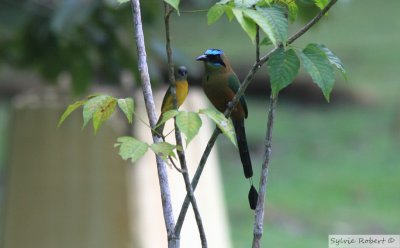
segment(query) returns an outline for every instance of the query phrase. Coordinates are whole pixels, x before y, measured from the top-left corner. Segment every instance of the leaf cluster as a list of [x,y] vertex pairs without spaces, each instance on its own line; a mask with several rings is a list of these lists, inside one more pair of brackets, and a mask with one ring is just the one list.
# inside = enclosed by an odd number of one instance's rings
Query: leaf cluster
[[[71,77],[74,93],[79,94],[84,93],[90,84],[97,81],[113,84],[118,82],[121,71],[127,68],[134,68],[137,63],[131,43],[127,41],[126,34],[131,34],[131,9],[127,6],[118,6],[116,2],[110,1],[61,1],[27,0],[25,1],[6,1],[1,3],[0,14],[0,54],[2,60],[1,66],[13,67],[19,69],[30,70],[39,74],[50,83],[55,83],[60,73],[68,73]],[[146,23],[152,23],[157,16],[158,10],[150,1],[143,1],[143,8]]]
[[[327,101],[329,101],[335,79],[334,68],[338,68],[346,80],[346,72],[342,63],[336,55],[324,45],[311,43],[301,50],[296,48],[292,48],[288,43],[288,27],[289,21],[295,21],[298,15],[298,7],[295,0],[221,0],[210,8],[207,14],[208,23],[211,24],[217,21],[224,13],[231,20],[235,18],[243,29],[254,43],[258,27],[263,31],[264,35],[260,43],[261,46],[273,45],[275,49],[268,61],[267,66],[271,81],[271,88],[273,96],[276,97],[279,92],[293,82],[299,71],[301,63],[307,73],[309,73],[314,82],[320,87]],[[330,1],[326,0],[309,0],[314,4],[321,9]]]
[[[83,129],[91,120],[94,128],[94,133],[97,133],[102,124],[110,118],[117,106],[123,113],[126,117],[129,123],[132,123],[134,113],[134,102],[132,98],[122,98],[118,99],[108,95],[102,94],[96,94],[88,96],[84,99],[69,105],[60,118],[58,125],[59,127],[70,115],[70,114],[82,106],[83,124]],[[198,133],[202,125],[202,121],[199,115],[203,114],[212,120],[221,130],[231,142],[235,145],[235,135],[232,122],[221,113],[213,109],[202,109],[196,112],[181,111],[174,109],[164,113],[161,118],[158,124],[154,129],[156,130],[158,126],[163,125],[170,119],[175,118],[177,127],[186,137],[186,147]],[[144,155],[149,148],[163,159],[167,161],[169,157],[175,157],[175,149],[182,149],[182,147],[165,142],[154,144],[148,144],[132,137],[125,136],[118,138],[116,147],[119,147],[119,154],[124,159],[130,159],[134,162]]]

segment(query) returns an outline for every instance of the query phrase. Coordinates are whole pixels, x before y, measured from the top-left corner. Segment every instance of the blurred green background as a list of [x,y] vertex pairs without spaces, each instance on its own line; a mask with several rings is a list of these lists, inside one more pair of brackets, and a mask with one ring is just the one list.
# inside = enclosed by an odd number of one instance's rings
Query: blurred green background
[[[400,20],[397,16],[400,2],[396,0],[377,1],[369,0],[341,0],[320,23],[293,45],[302,49],[309,42],[323,43],[341,58],[347,70],[349,81],[344,83],[339,73],[330,105],[324,102],[321,94],[308,77],[302,73],[294,83],[282,92],[278,105],[273,136],[273,148],[267,188],[265,226],[263,241],[264,247],[326,247],[328,234],[399,234],[400,226],[400,84],[398,77],[399,68]],[[112,85],[119,88],[120,74],[135,67],[135,46],[131,29],[130,6],[120,6],[112,1],[66,1],[3,1],[0,5],[0,94],[2,106],[0,110],[0,187],[0,198],[4,200],[7,153],[7,133],[9,113],[12,108],[11,99],[33,87],[28,83],[19,83],[27,78],[39,78],[41,82],[56,84],[65,73],[70,76],[75,97],[94,85]],[[236,22],[229,23],[225,18],[208,27],[204,11],[183,13],[172,18],[172,39],[177,64],[187,64],[193,83],[197,85],[203,68],[193,60],[207,48],[223,48],[239,77],[243,78],[253,63],[255,55],[254,46]],[[242,173],[235,149],[224,137],[218,141],[228,210],[234,247],[247,247],[251,243],[253,215],[245,198],[249,186]],[[257,183],[262,159],[268,104],[268,86],[265,79],[267,69],[263,68],[247,93],[250,112],[246,125]],[[164,36],[160,0],[142,1],[151,74],[155,85],[165,80]],[[183,1],[182,10],[205,9],[212,5],[212,1]],[[305,22],[300,20],[292,25],[289,32],[293,33]],[[132,76],[137,77],[135,68]],[[307,13],[315,11],[306,9]]]

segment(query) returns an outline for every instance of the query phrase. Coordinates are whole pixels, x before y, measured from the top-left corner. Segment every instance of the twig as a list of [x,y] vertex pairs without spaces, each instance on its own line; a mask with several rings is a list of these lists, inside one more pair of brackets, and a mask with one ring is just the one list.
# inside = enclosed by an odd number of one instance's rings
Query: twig
[[259,62],[260,60],[260,29],[258,25],[256,27],[256,62]]
[[[197,203],[195,198],[193,189],[191,185],[184,151],[177,149],[178,156],[181,166],[181,170],[183,177],[185,185],[186,191],[193,209],[200,236],[201,244],[203,248],[207,248],[207,241],[202,220]],[[173,98],[173,105],[176,110],[177,108],[176,85],[174,74],[174,66],[173,62],[171,45],[170,36],[170,32],[169,19],[172,12],[172,8],[168,4],[164,2],[165,17],[164,18],[165,27],[166,35],[166,49],[168,62],[169,74],[169,78],[171,86],[171,94]],[[183,147],[182,137],[178,127],[176,123],[176,118],[174,118],[175,124],[175,137],[177,146]],[[179,237],[181,235],[177,234],[175,235]]]
[[268,115],[267,127],[265,145],[265,150],[264,157],[262,165],[260,180],[259,187],[259,195],[257,205],[255,212],[255,218],[253,234],[253,241],[252,248],[260,248],[260,240],[262,236],[263,232],[264,209],[265,199],[266,187],[268,176],[268,168],[271,155],[272,147],[272,131],[274,122],[275,110],[277,103],[277,97],[273,97],[271,93]]
[[[234,98],[228,108],[224,111],[224,116],[229,117],[234,108],[237,104],[241,96],[242,96],[254,77],[255,74],[262,65],[268,60],[272,53],[278,49],[274,48],[265,55],[259,61],[254,64],[245,78],[242,82],[240,87]],[[221,133],[217,127],[209,140],[193,179],[192,180],[192,185],[193,189],[195,189],[204,167],[211,150],[214,145],[217,138],[220,133]],[[331,0],[325,8],[315,17],[301,29],[288,39],[287,44],[290,44],[300,37],[318,21],[321,17],[325,15],[328,11],[338,0]],[[189,203],[188,194],[186,196],[183,203],[181,209],[175,228],[177,234],[179,234],[183,223],[184,217],[187,211]]]
[[[195,190],[198,184],[201,175],[206,163],[208,157],[217,138],[221,131],[219,128],[216,128],[213,133],[200,160],[198,168],[197,168],[194,176],[193,177],[191,185],[193,189],[193,191]],[[189,195],[187,194],[182,205],[181,210],[176,223],[175,230],[176,235],[180,234],[181,230],[188,208],[190,202]]]
[[[154,101],[151,86],[147,63],[143,30],[142,25],[139,0],[131,0],[136,43],[138,55],[138,69],[140,74],[144,99],[145,101],[146,109],[150,124],[153,129],[156,124],[157,120]],[[161,196],[164,220],[168,238],[168,248],[179,248],[179,240],[174,231],[175,223],[174,219],[167,173],[165,164],[161,157],[156,156],[157,168]],[[152,132],[153,143],[158,143],[162,141],[161,137],[158,136]]]
[[[269,162],[271,157],[272,141],[272,129],[274,125],[275,110],[278,99],[278,97],[273,97],[271,93],[270,104],[268,112],[267,132],[265,139],[265,152],[264,158],[261,169],[260,182],[258,193],[258,198],[256,210],[254,219],[253,240],[252,248],[261,248],[261,238],[263,233],[264,225],[265,198],[265,194],[267,186],[268,172]],[[338,0],[331,0],[324,9],[302,28],[298,32],[288,39],[288,44],[292,43],[298,38],[305,33],[325,15],[328,11]]]
[[168,156],[168,158],[173,167],[178,171],[178,172],[183,173],[181,169],[179,168],[178,167],[173,160],[171,156]]

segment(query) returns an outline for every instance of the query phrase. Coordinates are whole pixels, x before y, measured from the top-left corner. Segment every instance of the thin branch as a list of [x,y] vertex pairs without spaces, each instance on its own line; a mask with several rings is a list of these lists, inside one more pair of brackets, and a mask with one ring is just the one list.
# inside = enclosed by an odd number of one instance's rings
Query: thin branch
[[[139,0],[131,0],[136,43],[138,56],[138,69],[140,74],[144,99],[145,101],[146,109],[150,124],[153,129],[156,124],[157,120],[154,101],[151,86],[147,63],[147,57],[145,47],[144,37],[141,18],[140,5]],[[169,186],[166,166],[163,160],[158,156],[156,156],[157,168],[162,204],[164,220],[168,238],[168,248],[179,248],[179,240],[174,231],[175,223],[174,219]],[[162,141],[162,139],[153,133],[152,136],[154,144]]]
[[[204,168],[209,155],[216,140],[221,131],[219,128],[216,128],[213,133],[200,160],[198,168],[197,168],[191,184],[193,191],[195,190],[198,184],[201,175]],[[185,198],[179,215],[177,221],[175,228],[175,232],[179,237],[181,230],[182,226],[189,206],[190,200],[188,193]]]
[[[181,170],[183,177],[185,185],[186,191],[193,209],[195,217],[199,232],[202,247],[207,248],[207,241],[202,220],[196,200],[194,195],[194,191],[191,185],[187,165],[185,154],[183,150],[177,149],[178,156],[181,166]],[[174,74],[174,66],[173,62],[171,45],[170,36],[170,30],[169,19],[172,12],[172,8],[168,4],[164,2],[164,6],[165,14],[164,20],[166,35],[166,47],[168,62],[169,74],[169,78],[171,86],[171,94],[173,98],[173,105],[176,110],[177,108],[176,85]],[[175,137],[177,146],[183,147],[182,137],[178,127],[176,123],[176,119],[174,116],[175,126]],[[181,235],[177,234],[175,235],[179,237]]]
[[269,111],[268,112],[267,130],[266,133],[265,148],[264,159],[263,160],[260,178],[259,189],[259,195],[257,205],[255,212],[255,218],[253,234],[253,239],[252,248],[260,248],[260,242],[263,232],[263,226],[265,205],[265,199],[266,187],[268,176],[268,171],[269,163],[271,155],[272,147],[272,134],[273,126],[274,122],[275,110],[277,103],[277,97],[273,97],[271,92]]
[[[267,186],[268,173],[268,169],[271,156],[272,144],[272,130],[274,125],[275,113],[275,109],[278,101],[278,97],[273,97],[271,92],[269,111],[268,109],[268,115],[267,130],[265,140],[265,149],[264,158],[261,169],[260,181],[257,205],[255,212],[254,223],[253,237],[253,241],[252,248],[261,248],[261,238],[263,234],[264,224],[265,198],[265,194]],[[325,8],[299,31],[294,35],[290,37],[287,43],[289,44],[293,42],[298,38],[305,33],[325,15],[328,11],[338,0],[331,0]]]
[[338,0],[332,0],[319,12],[320,13],[316,16],[310,21],[301,29],[294,35],[289,38],[287,43],[290,44],[293,42],[305,33],[322,18]]
[[260,29],[258,25],[256,27],[256,62],[259,62],[260,60]]
[[[245,78],[242,82],[240,87],[234,98],[231,103],[225,111],[224,116],[229,117],[233,109],[237,104],[241,96],[242,96],[254,77],[255,74],[262,65],[270,58],[271,54],[277,50],[277,48],[274,48],[265,55],[259,61],[254,64]],[[205,164],[212,148],[213,147],[218,136],[221,132],[217,127],[209,140],[206,148],[203,154],[198,167],[195,174],[194,178],[192,180],[192,186],[195,191],[199,179],[204,168]],[[287,44],[290,44],[300,37],[317,22],[321,17],[325,15],[328,11],[338,0],[331,0],[325,8],[321,12],[302,28],[292,36],[288,40]],[[189,199],[188,195],[186,195],[179,214],[175,228],[175,232],[179,235],[189,204]]]
[[178,172],[183,173],[181,169],[179,168],[178,167],[173,160],[171,156],[168,156],[168,158],[173,167],[178,171]]
[[[185,153],[182,151],[177,150],[181,166],[182,173],[184,180],[187,194],[189,195],[189,199],[193,209],[200,236],[201,244],[203,248],[207,248],[207,241],[202,220],[196,200],[195,196],[194,195],[194,190],[190,182],[190,179],[186,162]],[[177,144],[182,146],[182,140],[181,133],[178,131],[176,133],[175,131],[176,140]],[[177,127],[175,122],[176,130],[178,130]]]

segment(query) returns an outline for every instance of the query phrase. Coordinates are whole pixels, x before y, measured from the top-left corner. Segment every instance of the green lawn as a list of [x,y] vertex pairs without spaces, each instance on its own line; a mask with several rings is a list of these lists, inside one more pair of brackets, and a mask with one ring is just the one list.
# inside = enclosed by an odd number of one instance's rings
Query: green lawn
[[[310,107],[298,106],[292,103],[281,103],[277,110],[277,115],[274,132],[272,158],[268,183],[264,242],[266,247],[325,247],[328,235],[336,233],[396,233],[400,228],[400,179],[399,152],[400,137],[393,128],[394,120],[390,110],[384,111],[379,108],[373,109],[361,107]],[[225,190],[235,247],[244,247],[249,244],[252,237],[252,227],[253,215],[248,206],[247,200],[248,182],[244,179],[239,158],[231,155],[237,152],[226,139],[222,139],[219,143],[224,181],[226,186]],[[256,174],[254,178],[258,185],[262,155],[263,137],[259,133],[265,129],[267,104],[259,101],[250,101],[251,114],[246,124]]]

